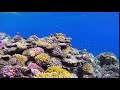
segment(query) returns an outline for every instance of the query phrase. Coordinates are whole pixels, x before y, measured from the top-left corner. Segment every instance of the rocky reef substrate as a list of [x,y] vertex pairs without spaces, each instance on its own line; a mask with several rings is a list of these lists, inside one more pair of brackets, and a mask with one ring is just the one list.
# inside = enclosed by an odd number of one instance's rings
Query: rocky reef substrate
[[105,52],[98,54],[100,55],[95,56],[91,53],[90,53],[86,50],[78,50],[74,48],[72,48],[71,42],[71,38],[61,33],[56,33],[46,37],[40,38],[35,35],[33,35],[26,39],[18,35],[11,37],[8,35],[4,33],[0,33],[0,78],[119,78],[119,61],[116,57],[112,52]]

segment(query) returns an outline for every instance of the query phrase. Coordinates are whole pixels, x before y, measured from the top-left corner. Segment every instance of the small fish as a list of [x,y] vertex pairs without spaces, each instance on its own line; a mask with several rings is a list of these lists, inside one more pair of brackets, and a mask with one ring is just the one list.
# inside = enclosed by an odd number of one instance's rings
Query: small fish
[[19,35],[20,33],[21,32],[17,32],[15,33]]

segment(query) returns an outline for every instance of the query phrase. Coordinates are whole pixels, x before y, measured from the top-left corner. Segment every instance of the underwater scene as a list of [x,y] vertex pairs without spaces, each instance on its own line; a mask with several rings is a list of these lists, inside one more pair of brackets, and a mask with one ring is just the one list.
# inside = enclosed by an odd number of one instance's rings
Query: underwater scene
[[0,78],[119,78],[119,22],[119,12],[0,12]]

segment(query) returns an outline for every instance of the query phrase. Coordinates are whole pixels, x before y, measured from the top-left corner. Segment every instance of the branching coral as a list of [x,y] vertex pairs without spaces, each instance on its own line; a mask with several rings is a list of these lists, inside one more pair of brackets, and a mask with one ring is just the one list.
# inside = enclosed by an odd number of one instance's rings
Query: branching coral
[[[29,51],[29,53],[33,56],[35,56],[39,54],[44,53],[44,49],[40,48],[41,47],[37,47],[35,48],[31,48]],[[35,52],[35,55],[32,55],[32,52],[34,54]]]
[[61,47],[55,47],[52,51],[52,55],[55,56],[62,56],[62,52]]
[[44,49],[43,49],[39,47],[35,47],[35,48],[28,49],[23,52],[22,54],[26,56],[32,56],[33,57],[39,54],[44,53]]
[[62,67],[62,65],[61,61],[57,58],[52,58],[47,62],[48,66],[57,66]]
[[71,74],[65,74],[67,73],[62,74],[64,73],[51,72],[52,73],[46,72],[48,73],[43,72],[38,74],[37,74],[33,77],[36,78],[75,78],[75,75]]
[[9,78],[14,78],[16,74],[15,71],[14,67],[10,65],[8,65],[4,66],[1,70],[0,75],[4,78],[8,77]]
[[25,66],[25,62],[28,60],[27,57],[19,54],[16,54],[12,57],[15,58],[16,58],[17,62],[17,64],[21,66]]
[[88,74],[92,74],[93,73],[93,69],[92,65],[88,63],[84,63],[82,67],[83,72],[87,73]]
[[64,73],[69,74],[71,73],[65,69],[62,68],[58,66],[51,66],[50,68],[49,66],[45,72],[50,72],[48,73],[55,72],[62,74],[66,74]]
[[38,55],[35,57],[35,60],[37,63],[46,62],[49,60],[50,60],[50,56],[49,55],[45,53],[42,53]]

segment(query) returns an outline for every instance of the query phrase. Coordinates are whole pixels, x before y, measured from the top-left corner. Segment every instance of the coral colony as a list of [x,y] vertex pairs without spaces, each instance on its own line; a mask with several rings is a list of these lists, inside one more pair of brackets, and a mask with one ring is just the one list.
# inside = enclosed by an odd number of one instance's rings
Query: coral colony
[[113,53],[107,52],[101,53],[95,57],[92,53],[87,52],[87,50],[78,50],[74,48],[72,48],[71,43],[71,39],[70,37],[66,37],[64,34],[60,33],[56,33],[51,35],[47,37],[40,38],[35,35],[28,37],[30,38],[25,39],[18,35],[11,37],[4,33],[0,33],[0,78],[119,78],[119,61]]

